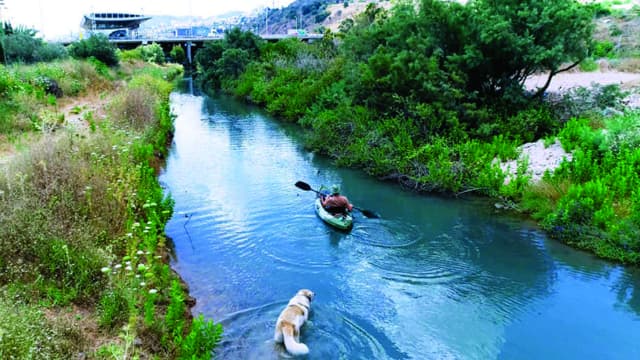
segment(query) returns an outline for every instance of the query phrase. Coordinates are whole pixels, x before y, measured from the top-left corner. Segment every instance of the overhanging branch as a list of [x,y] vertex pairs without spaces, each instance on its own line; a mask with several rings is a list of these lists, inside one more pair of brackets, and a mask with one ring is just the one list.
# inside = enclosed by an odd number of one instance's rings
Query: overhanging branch
[[538,98],[542,96],[549,86],[551,81],[553,77],[559,73],[567,71],[572,69],[578,65],[582,60],[579,60],[568,66],[564,68],[550,71],[549,75],[545,84],[540,89],[539,87],[537,91],[533,96],[533,98]]

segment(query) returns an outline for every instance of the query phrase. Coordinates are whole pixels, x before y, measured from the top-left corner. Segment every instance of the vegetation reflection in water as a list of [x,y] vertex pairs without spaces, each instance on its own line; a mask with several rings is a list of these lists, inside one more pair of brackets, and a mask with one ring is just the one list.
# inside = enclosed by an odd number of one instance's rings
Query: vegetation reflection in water
[[[305,151],[300,144],[301,134],[297,128],[279,125],[259,111],[223,97],[213,99],[185,94],[172,94],[173,111],[177,114],[175,141],[162,179],[175,200],[175,214],[166,229],[175,242],[176,256],[173,266],[190,286],[190,293],[198,300],[194,312],[222,322],[225,329],[224,340],[217,352],[219,358],[277,358],[285,355],[284,349],[272,342],[274,322],[288,299],[300,287],[312,288],[316,293],[309,323],[304,326],[301,339],[311,348],[310,359],[344,357],[352,359],[451,358],[477,359],[498,358],[634,358],[639,354],[636,345],[640,339],[640,310],[637,285],[640,275],[545,239],[532,224],[497,213],[485,200],[458,200],[419,196],[370,178],[356,171],[333,167],[328,160]],[[334,231],[313,214],[313,195],[295,188],[294,183],[300,179],[314,185],[339,183],[353,202],[380,212],[382,219],[357,218],[350,233]]]

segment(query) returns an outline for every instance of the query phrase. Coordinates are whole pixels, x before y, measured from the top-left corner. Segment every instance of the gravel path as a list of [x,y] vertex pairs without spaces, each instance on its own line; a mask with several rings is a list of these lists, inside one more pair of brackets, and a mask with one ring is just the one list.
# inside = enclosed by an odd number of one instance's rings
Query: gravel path
[[[552,92],[557,92],[576,87],[589,87],[594,83],[604,85],[618,84],[624,87],[635,87],[640,86],[640,74],[636,73],[610,72],[576,72],[574,73],[560,73],[553,78],[547,91]],[[548,75],[534,75],[525,81],[525,85],[527,89],[535,90],[537,88],[543,86],[547,79]]]

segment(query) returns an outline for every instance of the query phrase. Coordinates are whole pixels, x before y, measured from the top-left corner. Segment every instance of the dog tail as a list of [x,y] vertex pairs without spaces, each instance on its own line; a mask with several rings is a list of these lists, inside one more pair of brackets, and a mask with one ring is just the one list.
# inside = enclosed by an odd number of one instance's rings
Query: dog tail
[[309,349],[305,344],[297,342],[294,336],[294,330],[292,325],[288,324],[282,327],[282,332],[285,346],[288,352],[293,355],[304,355],[309,353]]

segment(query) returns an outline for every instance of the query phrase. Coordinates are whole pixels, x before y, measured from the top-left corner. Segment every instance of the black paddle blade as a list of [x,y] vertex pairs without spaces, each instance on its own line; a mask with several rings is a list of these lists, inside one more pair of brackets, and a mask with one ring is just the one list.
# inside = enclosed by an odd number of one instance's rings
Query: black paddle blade
[[312,190],[310,185],[306,183],[301,181],[297,181],[295,184],[295,186],[303,190],[307,191]]
[[356,208],[356,209],[360,210],[363,215],[368,218],[380,218],[380,216],[376,213],[372,211],[364,209]]

